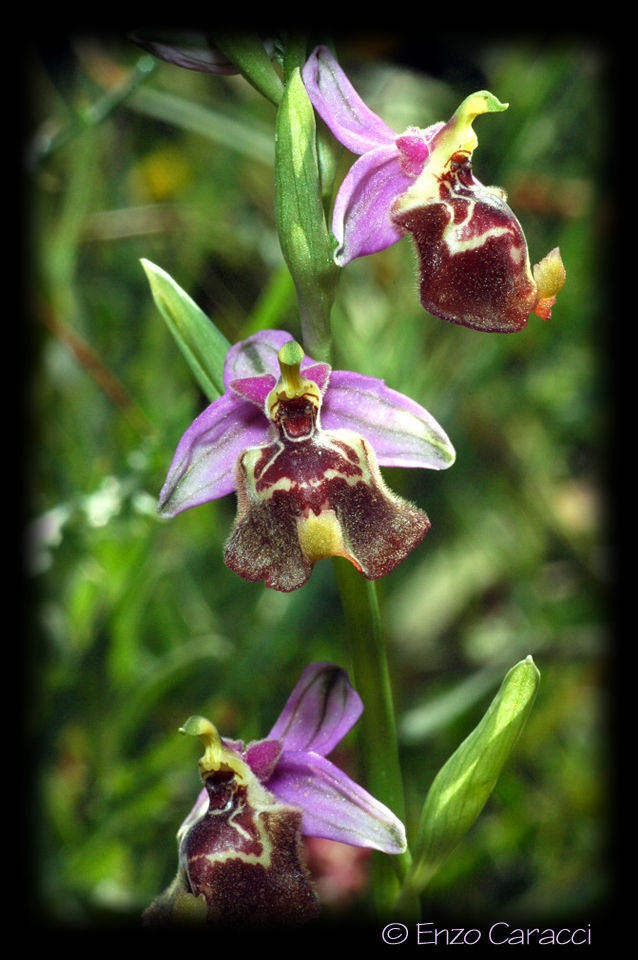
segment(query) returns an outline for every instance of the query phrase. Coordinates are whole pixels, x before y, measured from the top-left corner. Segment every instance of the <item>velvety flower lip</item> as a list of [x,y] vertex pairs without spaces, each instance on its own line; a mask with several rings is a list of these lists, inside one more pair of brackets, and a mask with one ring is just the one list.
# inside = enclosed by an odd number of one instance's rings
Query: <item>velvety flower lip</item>
[[303,856],[302,836],[315,837],[396,855],[408,849],[403,823],[326,757],[352,728],[362,713],[362,703],[342,667],[320,661],[306,667],[266,739],[243,745],[242,741],[224,740],[206,717],[191,716],[179,730],[201,738],[205,751],[197,763],[204,786],[177,833],[178,870],[171,884],[143,913],[144,926],[168,926],[179,923],[239,925],[299,923],[316,917],[320,909]]
[[[271,435],[269,422],[264,409],[265,398],[279,377],[278,354],[283,344],[293,339],[288,332],[266,329],[234,345],[227,354],[224,373],[226,393],[208,406],[195,420],[180,439],[159,498],[160,516],[172,517],[187,509],[224,496],[236,490],[235,468],[239,457],[247,448],[266,443]],[[323,428],[327,430],[342,428],[357,431],[373,446],[379,466],[417,467],[437,470],[446,468],[454,462],[455,454],[449,438],[428,411],[406,396],[386,386],[382,380],[353,372],[333,370],[326,364],[319,364],[305,356],[300,365],[301,372],[312,377],[323,392],[321,414]]]
[[501,189],[484,186],[472,173],[471,157],[478,141],[471,125],[478,115],[508,108],[487,90],[468,95],[449,120],[421,129],[413,127],[398,135],[364,104],[328,48],[320,45],[313,51],[303,69],[304,84],[315,109],[338,141],[359,156],[340,185],[333,208],[332,228],[337,244],[333,259],[341,267],[353,259],[381,251],[410,233],[419,257],[420,300],[425,310],[437,317],[481,331],[508,333],[523,329],[531,312],[546,320],[565,280],[565,270],[557,247],[531,269],[525,236]]
[[[342,668],[327,662],[317,662],[306,667],[291,694],[281,714],[264,740],[252,742],[244,748],[242,742],[223,740],[225,746],[235,751],[251,769],[266,789],[280,801],[302,811],[301,833],[394,854],[403,852],[406,848],[405,829],[397,817],[329,760],[327,756],[352,728],[363,712],[362,702]],[[204,815],[208,807],[206,791],[202,790],[194,806],[179,829],[178,838],[182,838]]]
[[381,251],[401,238],[404,232],[391,221],[390,210],[394,199],[405,192],[422,169],[429,154],[429,143],[443,124],[438,122],[424,129],[413,127],[399,135],[364,103],[327,47],[319,45],[309,57],[302,71],[303,81],[313,106],[339,142],[352,152],[360,156],[344,179],[337,196],[333,212],[332,229],[338,245],[334,255],[335,262],[341,267],[358,257]]

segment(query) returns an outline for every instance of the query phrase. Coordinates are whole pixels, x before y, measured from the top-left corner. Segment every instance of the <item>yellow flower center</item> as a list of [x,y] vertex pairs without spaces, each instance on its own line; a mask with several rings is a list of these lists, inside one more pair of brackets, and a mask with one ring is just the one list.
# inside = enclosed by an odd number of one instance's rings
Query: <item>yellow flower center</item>
[[190,717],[179,730],[183,734],[199,736],[204,745],[204,753],[198,762],[199,769],[203,779],[212,773],[222,770],[231,770],[239,781],[247,783],[251,775],[251,771],[237,753],[224,744],[215,726],[208,720],[201,716],[196,715]]
[[465,98],[447,123],[436,133],[430,145],[430,155],[425,164],[422,172],[411,187],[395,201],[394,213],[401,213],[419,206],[431,199],[438,197],[438,186],[441,179],[448,172],[453,159],[457,162],[469,159],[478,144],[478,139],[472,125],[477,116],[486,113],[503,111],[508,108],[508,103],[502,103],[488,91],[478,91]]
[[278,356],[281,373],[278,383],[268,395],[265,404],[266,414],[271,421],[282,425],[289,439],[298,440],[305,439],[314,431],[321,402],[321,390],[317,384],[303,377],[300,371],[300,364],[304,357],[304,352],[301,346],[294,341],[289,341],[280,348]]

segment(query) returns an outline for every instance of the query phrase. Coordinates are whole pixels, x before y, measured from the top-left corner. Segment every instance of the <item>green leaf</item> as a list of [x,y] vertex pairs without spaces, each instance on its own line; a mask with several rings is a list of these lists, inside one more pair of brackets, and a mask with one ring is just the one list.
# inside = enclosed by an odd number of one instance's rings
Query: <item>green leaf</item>
[[330,316],[338,270],[333,261],[332,248],[322,205],[316,142],[316,129],[314,111],[304,87],[299,69],[295,68],[289,77],[277,115],[276,132],[275,205],[278,231],[283,255],[292,276],[298,296],[305,350],[317,359],[326,361],[330,340]]
[[223,373],[225,357],[231,345],[212,322],[180,286],[163,270],[149,261],[142,258],[141,262],[147,275],[154,300],[199,385],[211,402],[224,393]]
[[435,872],[468,831],[482,810],[524,726],[536,696],[540,675],[532,659],[529,655],[511,668],[481,721],[458,748],[437,774],[427,795],[423,809],[418,834],[413,850],[413,866],[405,888],[421,891]]

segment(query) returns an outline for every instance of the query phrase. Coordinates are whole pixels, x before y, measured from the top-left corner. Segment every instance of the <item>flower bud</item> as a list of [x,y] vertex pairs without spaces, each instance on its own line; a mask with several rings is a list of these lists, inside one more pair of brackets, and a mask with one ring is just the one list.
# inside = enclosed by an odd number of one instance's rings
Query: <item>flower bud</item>
[[533,272],[538,294],[538,299],[533,309],[534,314],[544,319],[549,319],[551,314],[551,308],[555,302],[557,294],[565,283],[566,273],[558,248],[554,248],[533,268]]

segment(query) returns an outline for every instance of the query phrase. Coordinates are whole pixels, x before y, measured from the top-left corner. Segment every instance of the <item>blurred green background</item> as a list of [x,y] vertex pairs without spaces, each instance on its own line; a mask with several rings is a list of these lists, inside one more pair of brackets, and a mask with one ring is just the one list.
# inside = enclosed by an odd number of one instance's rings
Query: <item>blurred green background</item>
[[[325,658],[349,667],[343,618],[332,564],[322,560],[305,588],[286,596],[240,580],[222,563],[222,549],[235,513],[234,496],[197,508],[167,522],[155,518],[155,502],[180,435],[206,404],[152,301],[140,260],[145,257],[171,274],[233,342],[262,327],[285,328],[299,337],[298,317],[273,222],[273,107],[239,77],[209,76],[154,61],[125,37],[91,35],[42,43],[29,53],[29,333],[28,436],[29,736],[33,745],[32,880],[38,917],[63,926],[132,921],[173,876],[176,864],[175,832],[196,796],[198,745],[176,732],[192,712],[209,716],[225,736],[249,739],[266,735],[306,663]],[[424,543],[378,587],[388,636],[411,830],[434,774],[480,718],[508,667],[531,652],[541,672],[541,688],[528,725],[480,819],[432,882],[426,898],[430,918],[454,909],[461,918],[593,916],[605,901],[610,878],[607,850],[609,733],[606,712],[610,564],[603,464],[608,405],[603,336],[609,203],[602,180],[608,134],[604,55],[591,42],[446,38],[415,51],[411,37],[337,36],[337,55],[365,100],[396,130],[448,118],[466,94],[485,87],[511,105],[506,113],[478,119],[474,170],[481,181],[503,187],[527,234],[532,263],[559,245],[569,277],[549,323],[534,318],[518,335],[485,335],[431,318],[418,303],[415,261],[409,239],[348,266],[340,277],[333,317],[337,366],[376,376],[425,405],[449,433],[458,461],[445,473],[386,469],[390,486],[428,511],[433,526]],[[356,731],[344,743],[340,761],[357,775]],[[366,889],[339,898],[348,907],[365,900]],[[354,158],[340,150],[340,176]]]

